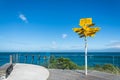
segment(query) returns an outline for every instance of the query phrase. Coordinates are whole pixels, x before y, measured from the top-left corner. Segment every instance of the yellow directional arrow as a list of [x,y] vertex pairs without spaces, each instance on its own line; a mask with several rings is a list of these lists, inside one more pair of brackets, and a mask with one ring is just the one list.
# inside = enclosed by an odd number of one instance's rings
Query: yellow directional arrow
[[80,19],[80,24],[82,28],[73,28],[73,31],[77,33],[79,33],[77,34],[81,37],[93,37],[95,34],[97,32],[101,29],[97,27],[93,28],[95,27],[91,27],[95,25],[95,24],[92,23],[92,18],[82,18],[84,19]]
[[92,18],[83,18],[81,19],[80,20],[80,24],[79,25],[83,27],[84,26],[91,24],[92,24]]

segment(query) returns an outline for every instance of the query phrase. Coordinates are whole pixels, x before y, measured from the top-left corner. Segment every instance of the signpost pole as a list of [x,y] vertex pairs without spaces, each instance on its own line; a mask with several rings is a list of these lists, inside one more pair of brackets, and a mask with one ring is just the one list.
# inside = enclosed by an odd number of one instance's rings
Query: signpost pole
[[87,37],[85,37],[85,75],[87,75]]

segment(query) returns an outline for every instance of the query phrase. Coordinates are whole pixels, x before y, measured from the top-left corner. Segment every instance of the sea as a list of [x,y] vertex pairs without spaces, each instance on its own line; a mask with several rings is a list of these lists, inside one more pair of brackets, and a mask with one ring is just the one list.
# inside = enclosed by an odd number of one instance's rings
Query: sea
[[[56,58],[56,59],[61,57],[70,59],[73,62],[80,66],[84,66],[85,64],[84,65],[85,59],[84,52],[0,52],[0,66],[1,66],[5,64],[10,62],[10,56],[12,56],[12,62],[15,63],[24,63],[31,64],[40,65],[44,66],[50,64],[50,61],[51,57],[54,58],[52,57]],[[107,64],[112,64],[116,66],[120,67],[120,52],[88,52],[88,57],[87,62],[88,60],[88,66],[102,65]]]

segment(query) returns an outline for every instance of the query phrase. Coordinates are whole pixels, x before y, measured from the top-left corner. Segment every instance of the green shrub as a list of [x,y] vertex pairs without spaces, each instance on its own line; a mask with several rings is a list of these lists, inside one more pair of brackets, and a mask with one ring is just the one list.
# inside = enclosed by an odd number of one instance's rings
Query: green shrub
[[102,68],[105,70],[115,71],[113,70],[115,69],[114,65],[110,64],[105,64],[105,66],[104,64]]
[[50,58],[49,68],[52,68],[57,69],[56,64],[57,63],[56,60],[55,56],[52,55]]
[[[85,66],[79,66],[73,62],[68,58],[62,58],[64,57],[58,58],[53,57],[55,56],[51,56],[50,61],[49,68],[58,69],[71,69],[69,70],[74,69],[84,70],[85,68]],[[120,68],[117,67],[111,64],[106,64],[104,65],[95,65],[95,67],[92,67],[88,66],[88,70],[96,70],[106,72],[117,74],[120,74]]]
[[60,69],[78,69],[79,67],[77,64],[73,63],[70,59],[61,57],[62,58],[52,59],[51,59],[49,67],[52,68],[54,68],[57,69],[55,68]]
[[103,66],[99,65],[97,65],[93,68],[96,70],[107,72],[111,73],[118,74],[120,73],[120,69],[117,67],[111,64],[104,64]]

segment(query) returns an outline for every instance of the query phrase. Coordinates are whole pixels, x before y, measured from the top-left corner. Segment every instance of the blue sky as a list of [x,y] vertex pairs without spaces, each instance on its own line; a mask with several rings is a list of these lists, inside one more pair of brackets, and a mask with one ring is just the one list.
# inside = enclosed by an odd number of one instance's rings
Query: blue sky
[[120,47],[120,35],[119,37],[120,31],[120,4],[120,0],[0,0],[0,47],[0,51],[61,51],[68,50],[66,51],[76,50],[80,50],[80,51],[84,49],[84,40],[78,37],[78,35],[72,31],[72,28],[77,27],[79,27],[79,22],[80,18],[87,18],[92,17],[93,21],[96,25],[97,26],[101,28],[101,31],[97,33],[95,37],[93,38],[88,38],[88,50],[98,50],[110,48],[115,48],[119,49]]

